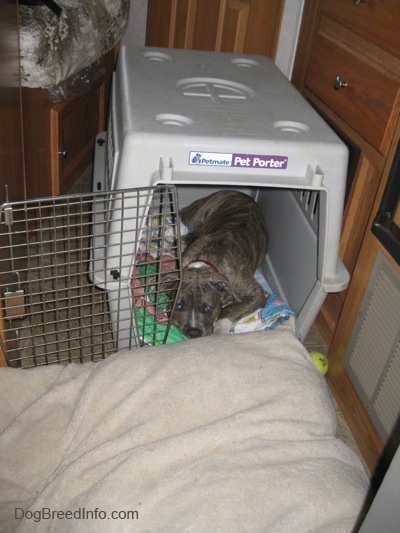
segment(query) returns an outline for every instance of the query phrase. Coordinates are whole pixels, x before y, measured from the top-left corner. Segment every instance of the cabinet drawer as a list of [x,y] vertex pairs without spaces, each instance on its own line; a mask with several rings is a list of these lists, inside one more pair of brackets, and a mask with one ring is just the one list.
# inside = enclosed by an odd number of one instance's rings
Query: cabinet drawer
[[396,56],[400,57],[400,7],[399,0],[360,0],[357,6],[353,0],[322,0],[321,6],[323,14],[345,26],[354,32],[373,42]]
[[[398,83],[381,72],[358,56],[343,48],[321,35],[317,35],[314,42],[305,81],[306,86],[373,146],[383,152],[386,145],[383,141],[388,122],[395,102],[399,87]],[[337,90],[333,87],[337,76],[348,85]]]

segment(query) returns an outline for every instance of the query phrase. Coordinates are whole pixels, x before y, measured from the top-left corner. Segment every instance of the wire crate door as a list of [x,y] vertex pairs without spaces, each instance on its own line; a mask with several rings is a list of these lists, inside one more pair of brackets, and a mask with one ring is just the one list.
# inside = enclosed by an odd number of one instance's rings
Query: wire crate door
[[174,304],[175,290],[162,290],[162,277],[165,272],[172,272],[180,280],[180,243],[177,195],[173,185],[90,194],[65,196],[4,204],[1,208],[1,239],[6,243],[0,259],[1,343],[9,365],[27,367],[53,363],[95,361],[101,359],[118,350],[167,342],[169,331],[169,318]]

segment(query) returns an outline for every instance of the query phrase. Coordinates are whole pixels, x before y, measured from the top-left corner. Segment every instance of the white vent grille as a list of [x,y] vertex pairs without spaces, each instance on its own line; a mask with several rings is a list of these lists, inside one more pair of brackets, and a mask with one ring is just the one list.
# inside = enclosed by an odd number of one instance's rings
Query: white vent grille
[[344,365],[354,385],[379,432],[385,442],[391,436],[396,426],[400,411],[400,277],[381,254],[378,254],[360,310],[359,316],[352,334],[344,360]]
[[384,427],[389,432],[398,418],[399,414],[400,394],[400,342],[397,342],[396,348],[382,382],[381,386],[378,391],[374,405],[376,412]]

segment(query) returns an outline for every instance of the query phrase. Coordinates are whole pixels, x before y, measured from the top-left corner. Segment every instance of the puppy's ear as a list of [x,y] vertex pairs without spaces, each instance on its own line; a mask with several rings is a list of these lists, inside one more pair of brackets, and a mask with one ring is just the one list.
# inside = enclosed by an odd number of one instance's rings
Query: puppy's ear
[[179,273],[175,271],[165,273],[161,275],[160,286],[160,291],[174,291],[178,289],[179,283]]
[[240,302],[240,300],[227,280],[223,280],[219,279],[219,280],[212,282],[212,284],[216,290],[220,293],[221,297],[221,303],[222,307],[226,307],[236,301]]
[[171,309],[174,303],[179,285],[179,273],[175,271],[172,272],[164,273],[161,276],[159,288],[159,292],[165,294],[168,300],[167,303],[167,309]]

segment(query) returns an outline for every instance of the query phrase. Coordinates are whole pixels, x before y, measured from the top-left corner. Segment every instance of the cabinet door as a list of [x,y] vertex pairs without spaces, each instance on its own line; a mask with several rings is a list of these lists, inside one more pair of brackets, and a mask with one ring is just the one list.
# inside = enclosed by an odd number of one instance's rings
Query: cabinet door
[[66,105],[59,111],[51,110],[56,115],[51,118],[52,125],[58,129],[58,143],[54,148],[58,155],[53,159],[58,162],[58,169],[54,169],[54,174],[58,174],[59,191],[55,194],[67,192],[72,182],[73,178],[89,164],[92,158],[94,146],[94,139],[99,130],[100,96],[99,86],[89,93],[90,94],[79,98],[70,99]]
[[0,193],[1,201],[4,201],[4,185],[8,186],[9,201],[23,199],[25,195],[24,186],[22,131],[22,124],[19,79],[18,19],[17,2],[1,2],[0,7],[0,29],[2,37],[0,41],[0,62],[2,71],[0,77],[0,122],[1,126],[0,159]]
[[[5,193],[5,185],[8,189],[8,197],[10,201],[22,200],[25,196],[22,133],[21,98],[19,83],[18,15],[18,9],[17,2],[0,2],[0,62],[1,66],[0,83],[0,122],[1,126],[0,141],[0,203],[6,202]],[[5,232],[0,232],[0,263],[2,267],[0,275],[0,284],[16,281],[3,278],[3,271],[12,267],[5,261],[7,257],[6,248],[10,245]],[[1,294],[0,311],[0,333],[2,342],[6,343],[14,339],[7,338],[5,332],[9,331],[8,322],[3,323],[4,303],[3,294]],[[8,365],[3,351],[3,345],[0,345],[0,367]],[[24,242],[25,235],[21,234],[17,243]]]
[[191,49],[267,55],[274,58],[278,40],[284,0],[149,0],[148,28],[146,44],[152,46]]

